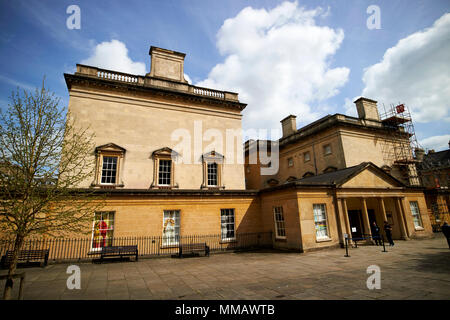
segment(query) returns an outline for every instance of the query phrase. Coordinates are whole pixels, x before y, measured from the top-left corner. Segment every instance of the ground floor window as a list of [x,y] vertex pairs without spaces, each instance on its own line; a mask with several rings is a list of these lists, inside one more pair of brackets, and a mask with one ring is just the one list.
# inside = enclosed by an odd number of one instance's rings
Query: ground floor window
[[418,203],[417,201],[411,201],[410,203],[410,207],[413,218],[414,224],[416,228],[418,228],[422,227],[422,223],[421,219],[420,214]]
[[163,246],[169,246],[178,245],[179,241],[180,231],[180,210],[164,210],[163,225]]
[[224,241],[231,240],[235,239],[235,220],[234,209],[221,209],[221,240]]
[[283,212],[283,208],[281,207],[274,207],[274,218],[275,222],[276,238],[286,238],[285,225],[284,217]]
[[92,247],[93,250],[100,250],[101,247],[111,246],[112,242],[114,227],[114,212],[96,212],[94,218],[93,226]]
[[325,204],[314,204],[313,206],[314,218],[316,234],[316,238],[319,240],[321,239],[325,239],[329,238],[327,223],[326,211],[326,207]]

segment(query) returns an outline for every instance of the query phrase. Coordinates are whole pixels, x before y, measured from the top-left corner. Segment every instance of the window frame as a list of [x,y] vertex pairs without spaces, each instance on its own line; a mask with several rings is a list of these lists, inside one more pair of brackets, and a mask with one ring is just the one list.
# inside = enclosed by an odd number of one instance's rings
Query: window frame
[[[304,162],[306,163],[307,162],[311,161],[311,155],[310,151],[307,151],[303,153]],[[306,159],[306,155],[308,155],[308,159]]]
[[[109,143],[104,145],[96,147],[95,150],[96,162],[96,166],[94,180],[91,184],[92,187],[109,188],[123,187],[124,185],[122,179],[123,173],[122,175],[124,159],[126,151],[125,149],[119,146],[112,143]],[[106,182],[104,183],[102,182],[103,176],[103,166],[105,157],[117,158],[116,163],[116,169],[115,182],[113,183]]]
[[[175,172],[176,174],[175,165],[179,156],[177,152],[167,147],[163,147],[165,148],[158,149],[152,152],[151,157],[153,160],[153,180],[150,186],[151,189],[167,189],[178,188],[178,186],[175,182]],[[160,178],[159,180],[160,172],[160,161],[170,161],[170,184],[160,184]]]
[[[100,173],[100,178],[99,176],[100,181],[100,185],[116,185],[118,180],[118,172],[119,160],[119,156],[115,155],[106,154],[102,154],[101,156]],[[105,163],[105,158],[109,158],[116,159],[115,162],[115,169],[114,182],[103,182],[103,178],[104,178],[103,174],[105,170],[103,167]],[[104,177],[107,178],[112,178],[113,176],[111,175],[110,177],[106,176]]]
[[[203,179],[200,189],[225,189],[223,182],[223,170],[224,156],[217,152],[213,150],[213,151],[206,153],[202,155],[202,161]],[[208,165],[214,163],[215,163],[217,168],[216,172],[217,184],[215,185],[209,185],[209,174]]]
[[[275,238],[278,239],[286,239],[286,227],[284,214],[283,207],[281,206],[274,206],[273,209],[274,224],[275,234]],[[284,233],[284,235],[280,235],[279,232],[279,228],[282,224],[282,229]],[[281,215],[282,220],[277,220],[277,214],[280,215]],[[277,209],[281,209],[280,212],[277,212]]]
[[[218,176],[218,164],[215,162],[209,162],[206,164],[207,168],[207,187],[218,187],[219,183],[217,182],[219,181]],[[213,173],[212,168],[210,172],[210,167],[214,166],[214,171]],[[210,181],[212,181],[215,180],[215,184],[210,184]],[[212,176],[214,172],[215,176],[214,179],[209,177]]]
[[[110,241],[109,245],[105,245],[105,247],[114,245],[113,244],[114,236],[114,230],[116,211],[95,211],[94,214],[91,231],[91,239],[89,252],[100,252],[103,246],[94,246],[95,238],[98,236],[95,236],[96,218],[97,214],[103,215],[104,214],[112,215],[112,219],[103,220],[104,221],[111,221],[113,222],[108,225],[110,226],[107,230],[107,232],[112,232],[112,236],[107,237],[106,235],[105,240],[109,242]],[[102,220],[97,221],[99,222]]]
[[[175,247],[179,246],[181,234],[181,210],[179,209],[164,209],[163,212],[162,226],[161,247],[166,248]],[[166,241],[172,237],[166,237],[165,234],[168,222],[171,218],[169,217],[166,218],[166,213],[169,214],[173,213],[175,214],[174,221],[173,220],[174,225],[173,227],[175,232],[174,239],[175,237],[175,241]]]
[[[423,222],[422,220],[419,206],[418,201],[409,201],[410,209],[414,224],[415,230],[423,230]],[[414,203],[416,207],[415,209],[417,209],[417,213],[413,212],[416,210],[413,210],[413,205]],[[416,217],[417,215],[417,220],[419,224],[420,225],[416,225]]]
[[[236,241],[236,219],[235,208],[221,208],[220,211],[220,224],[221,238],[220,242],[229,242]],[[223,231],[224,225],[227,226],[227,235],[228,237],[228,225],[232,224],[233,226],[233,237],[229,237],[223,238],[224,233]],[[223,214],[227,212],[232,212],[233,216],[232,214],[233,221],[231,222],[226,221],[224,224],[223,219]]]
[[289,157],[287,160],[288,164],[288,167],[293,167],[294,165],[294,161],[293,157]]
[[[315,229],[315,233],[316,241],[321,242],[319,241],[323,241],[330,240],[331,239],[329,227],[327,211],[327,207],[325,203],[316,203],[314,204],[313,205],[313,217]],[[318,221],[316,219],[317,215],[315,214],[315,210],[316,206],[321,206],[323,209],[325,219]],[[325,221],[325,224],[326,236],[318,236],[318,231],[317,224],[322,222]]]
[[[173,168],[172,160],[170,159],[160,158],[162,159],[158,159],[157,164],[158,162],[158,172],[157,176],[158,182],[158,186],[169,187],[172,185],[172,166]],[[169,183],[161,183],[161,179],[168,179],[164,177],[161,177],[161,163],[162,161],[166,162],[170,162],[170,164],[168,166],[164,166],[164,168],[168,168],[170,170],[167,172],[163,172],[164,175],[164,173],[169,175]]]
[[[327,143],[323,145],[323,152],[324,156],[326,156],[332,154],[332,148],[331,143]],[[329,152],[326,152],[328,146],[329,150]]]

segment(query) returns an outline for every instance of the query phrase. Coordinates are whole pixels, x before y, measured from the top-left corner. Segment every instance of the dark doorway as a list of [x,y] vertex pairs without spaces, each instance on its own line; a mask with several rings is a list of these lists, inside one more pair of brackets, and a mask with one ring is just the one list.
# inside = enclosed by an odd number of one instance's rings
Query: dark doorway
[[368,214],[370,226],[372,226],[373,222],[376,222],[376,218],[374,209],[368,209]]
[[349,221],[351,230],[351,234],[352,238],[361,238],[364,231],[363,222],[362,224],[361,210],[348,210]]

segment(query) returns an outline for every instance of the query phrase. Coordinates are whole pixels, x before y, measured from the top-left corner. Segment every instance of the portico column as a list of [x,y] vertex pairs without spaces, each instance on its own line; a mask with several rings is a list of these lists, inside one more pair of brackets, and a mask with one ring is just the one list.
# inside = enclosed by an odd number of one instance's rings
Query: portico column
[[[366,230],[366,235],[371,237],[371,231],[369,219],[367,207],[366,200],[363,196],[363,198],[361,198],[362,208],[363,206],[363,213],[362,211],[363,216],[364,226]],[[368,242],[371,242],[371,239],[369,239]]]
[[408,238],[410,237],[411,233],[409,229],[407,221],[406,212],[404,204],[404,200],[403,198],[399,198],[400,207],[402,215],[403,221],[404,221],[406,234]]
[[[351,231],[348,214],[346,200],[345,198],[341,198],[343,213],[345,223],[346,233],[347,233],[349,238],[351,238]],[[349,240],[349,244],[350,243],[353,241]]]
[[384,199],[381,196],[379,199],[383,218],[383,222],[386,221],[387,221],[387,217],[385,207]]
[[399,223],[401,234],[401,238],[405,240],[407,239],[407,235],[404,221],[403,216],[401,210],[400,200],[399,198],[395,198],[394,200],[397,214],[397,219]]

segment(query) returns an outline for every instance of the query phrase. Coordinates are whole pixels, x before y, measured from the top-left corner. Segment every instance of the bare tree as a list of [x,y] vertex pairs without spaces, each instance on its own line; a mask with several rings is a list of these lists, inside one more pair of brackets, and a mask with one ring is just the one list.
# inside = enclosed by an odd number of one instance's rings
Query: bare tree
[[26,238],[32,235],[62,236],[66,233],[86,233],[86,221],[92,219],[92,213],[103,205],[103,199],[96,196],[94,190],[77,188],[82,182],[92,176],[94,167],[91,155],[94,149],[93,142],[93,135],[88,133],[88,128],[80,129],[74,125],[74,120],[59,105],[60,99],[46,89],[43,81],[42,88],[31,92],[24,90],[21,95],[19,89],[11,95],[10,103],[5,112],[0,111],[0,233],[5,234],[14,240],[14,252],[9,268],[3,299],[10,299],[12,287],[12,276],[16,271],[19,253]]

